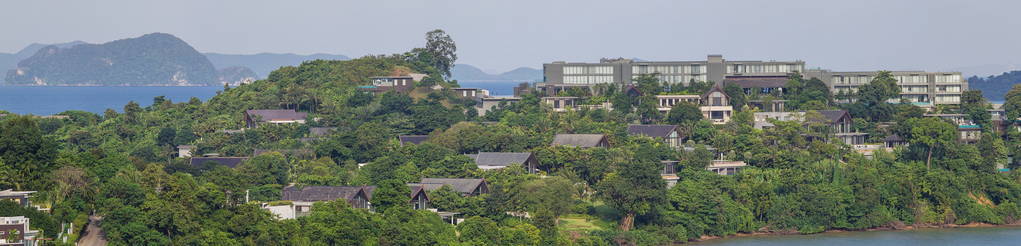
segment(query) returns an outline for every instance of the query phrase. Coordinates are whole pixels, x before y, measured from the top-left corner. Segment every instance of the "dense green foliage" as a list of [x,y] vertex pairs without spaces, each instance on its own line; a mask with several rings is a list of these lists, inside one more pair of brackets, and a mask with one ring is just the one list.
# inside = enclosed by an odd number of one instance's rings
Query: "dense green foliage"
[[[33,203],[53,209],[51,214],[27,209],[4,209],[6,215],[30,215],[36,228],[52,236],[59,225],[92,213],[103,217],[100,225],[112,245],[602,245],[623,244],[656,245],[751,232],[815,233],[830,229],[861,230],[880,227],[977,223],[1006,224],[1021,221],[1021,176],[994,169],[1021,146],[1021,134],[1014,126],[999,134],[988,129],[977,145],[957,142],[954,125],[935,118],[924,118],[916,106],[886,103],[891,94],[887,79],[877,79],[850,108],[865,130],[902,135],[911,145],[867,158],[832,138],[831,129],[818,123],[776,122],[773,128],[757,129],[752,126],[752,108],[742,107],[726,125],[714,125],[695,114],[690,105],[665,114],[649,108],[652,96],[662,93],[703,93],[711,84],[665,85],[652,78],[640,78],[635,91],[607,86],[593,92],[569,90],[594,102],[614,102],[614,109],[555,112],[535,95],[524,95],[520,102],[498,108],[481,118],[472,113],[474,102],[456,97],[446,89],[432,90],[430,85],[454,88],[456,83],[445,81],[433,55],[419,50],[403,54],[365,57],[346,61],[314,61],[274,71],[268,79],[224,90],[208,101],[171,102],[159,96],[145,109],[132,101],[119,112],[112,109],[101,115],[75,111],[65,112],[69,119],[49,119],[12,115],[0,119],[0,188],[38,189]],[[373,211],[353,208],[344,201],[318,202],[307,216],[280,221],[259,205],[279,202],[282,187],[289,185],[374,185]],[[432,212],[410,209],[406,184],[425,178],[486,178],[490,193],[465,197],[448,186],[428,193],[433,208],[459,213],[466,220],[454,227]],[[538,175],[517,166],[483,172],[465,154],[478,152],[533,152],[540,163]],[[834,100],[817,81],[791,77],[788,108],[810,110],[833,108]],[[293,109],[310,113],[308,124],[266,125],[238,132],[222,131],[242,128],[245,109]],[[431,75],[408,93],[369,94],[356,90],[371,76],[413,72]],[[681,124],[692,151],[673,148],[658,139],[627,135],[628,123]],[[216,153],[226,156],[251,156],[256,149],[269,150],[232,169],[212,163],[191,166],[185,158],[176,158],[174,145],[197,145],[196,155]],[[555,133],[606,133],[610,148],[579,148],[548,145]],[[704,170],[715,157],[709,145],[724,158],[750,164],[737,175],[723,176]],[[669,189],[660,175],[663,160],[677,160],[678,182]],[[429,134],[431,139],[422,144],[400,144],[395,137],[404,134]],[[337,131],[319,138],[308,133],[311,126],[337,126]],[[884,130],[874,126],[877,120],[898,121]],[[986,102],[979,100],[964,108],[987,108]],[[808,111],[806,118],[822,117],[818,112]]]
[[983,77],[973,76],[968,79],[969,89],[981,91],[983,92],[983,96],[993,101],[1002,101],[1006,99],[1005,93],[1021,81],[1021,71],[1013,71],[1005,72],[999,75],[991,75],[987,77]]

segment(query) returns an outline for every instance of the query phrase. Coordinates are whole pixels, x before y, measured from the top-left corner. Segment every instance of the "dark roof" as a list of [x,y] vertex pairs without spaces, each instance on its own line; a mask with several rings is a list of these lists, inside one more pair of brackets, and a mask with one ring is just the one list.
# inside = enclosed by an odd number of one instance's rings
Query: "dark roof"
[[378,188],[375,186],[362,186],[361,188],[365,191],[367,198],[371,200],[371,198],[375,189]]
[[475,161],[476,165],[483,166],[507,166],[515,164],[525,164],[532,155],[530,152],[481,152],[478,154],[469,154],[467,155]]
[[427,190],[423,188],[425,187],[413,185],[409,185],[410,190],[411,188],[411,192],[409,195],[410,198],[414,198],[418,193],[422,193],[426,198],[428,201],[428,194],[424,192]]
[[778,88],[785,87],[789,79],[785,76],[742,76],[738,77],[729,77],[723,80],[725,85],[734,84],[741,88]]
[[892,134],[887,136],[882,140],[885,142],[901,142],[905,141],[903,138],[898,135],[894,134]]
[[850,117],[847,111],[843,110],[820,110],[816,111],[818,112],[828,121],[825,123],[834,123],[840,120],[845,116]]
[[403,144],[409,143],[416,144],[420,144],[425,141],[428,140],[429,136],[427,135],[402,135],[398,137],[402,145]]
[[630,135],[642,135],[652,137],[658,137],[665,138],[669,137],[670,133],[676,131],[677,125],[641,125],[633,124],[629,125],[627,130]]
[[309,128],[310,135],[319,137],[328,135],[330,134],[338,128],[335,127],[313,127]]
[[598,146],[601,141],[605,140],[605,135],[601,134],[557,134],[554,138],[552,144],[554,146],[561,145],[579,147],[594,147]]
[[212,162],[232,168],[236,168],[241,163],[250,158],[246,157],[192,157],[190,160],[190,164],[193,166],[199,166],[207,162]]
[[306,201],[310,202],[317,201],[331,201],[341,199],[349,200],[355,198],[359,193],[366,194],[362,187],[354,186],[307,186],[300,188],[293,186],[288,186],[283,189],[282,194],[282,200],[297,201]]
[[461,193],[471,193],[486,181],[483,179],[468,179],[446,178],[422,178],[421,183],[415,185],[419,185],[426,190],[432,191],[440,188],[444,185],[449,185],[455,190]]
[[292,109],[271,109],[267,110],[265,109],[263,110],[247,110],[246,113],[248,115],[254,120],[262,122],[274,120],[303,120],[307,118],[307,113],[301,112],[297,112]]
[[712,93],[717,91],[724,95],[724,96],[729,97],[723,89],[717,84],[718,85],[714,85],[710,90],[700,96],[704,100]]

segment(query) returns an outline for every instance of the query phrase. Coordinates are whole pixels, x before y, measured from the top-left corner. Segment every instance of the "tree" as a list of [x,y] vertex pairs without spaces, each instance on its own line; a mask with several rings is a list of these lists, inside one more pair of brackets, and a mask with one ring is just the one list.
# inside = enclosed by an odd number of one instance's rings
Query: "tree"
[[0,159],[10,167],[14,174],[12,178],[15,189],[45,189],[44,185],[46,180],[45,176],[57,167],[53,161],[56,156],[58,147],[54,141],[44,135],[35,120],[28,116],[19,116],[0,122]]
[[743,89],[735,84],[726,84],[723,89],[724,91],[730,99],[730,105],[735,109],[741,109],[748,102],[745,94]]
[[501,245],[501,235],[498,233],[493,233],[500,230],[498,225],[490,219],[482,217],[475,216],[465,219],[464,221],[457,225],[457,229],[460,233],[461,242],[474,244],[477,245]]
[[887,100],[899,97],[900,87],[896,84],[896,80],[890,71],[880,71],[872,80],[869,84],[864,85],[859,88],[857,95],[857,102],[852,106],[851,111],[853,115],[859,116],[863,116],[873,122],[877,122],[888,121],[892,115],[894,110]]
[[701,111],[698,106],[690,103],[679,103],[674,105],[668,113],[667,122],[678,125],[687,126],[691,126],[695,122],[702,120],[703,116]]
[[409,206],[409,195],[411,192],[408,186],[402,181],[395,179],[389,179],[381,182],[378,188],[373,192],[371,200],[373,206],[376,210],[384,213],[388,213],[390,209],[397,207],[405,207]]
[[1005,111],[1005,119],[1012,122],[1017,121],[1018,118],[1021,118],[1021,84],[1015,84],[1007,93],[1005,96],[1005,101],[1003,107]]
[[997,164],[1006,163],[1008,155],[1008,151],[1004,142],[1001,138],[990,132],[982,133],[982,136],[977,145],[980,153],[982,153],[982,163],[979,163],[978,167],[987,170],[978,170],[987,172],[994,170]]
[[634,162],[622,166],[615,172],[607,175],[597,186],[598,196],[610,206],[622,212],[624,216],[620,223],[620,229],[627,232],[633,227],[635,217],[652,211],[665,197],[665,184],[660,175],[660,163],[644,161],[642,162]]
[[951,145],[957,138],[957,130],[955,126],[938,118],[927,117],[925,118],[915,118],[907,120],[907,125],[911,127],[905,137],[912,146],[919,146],[927,149],[926,160],[926,164],[927,168],[931,168],[932,152]]
[[256,185],[275,184],[284,185],[288,183],[288,163],[284,156],[278,152],[268,152],[254,157],[242,163],[240,169],[241,173],[245,174],[252,184]]
[[982,95],[982,91],[970,90],[963,93],[961,97],[961,112],[967,114],[969,119],[974,123],[983,127],[983,128],[987,128],[991,127],[991,116],[987,110],[988,107],[986,99]]
[[432,66],[434,67],[447,77],[451,77],[451,71],[457,58],[456,52],[457,48],[453,39],[441,29],[437,29],[426,33],[426,46],[425,51],[432,59]]

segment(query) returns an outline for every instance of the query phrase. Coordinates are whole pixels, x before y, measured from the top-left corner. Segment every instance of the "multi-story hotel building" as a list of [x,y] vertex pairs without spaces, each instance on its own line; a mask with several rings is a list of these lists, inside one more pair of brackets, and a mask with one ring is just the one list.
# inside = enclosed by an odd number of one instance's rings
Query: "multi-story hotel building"
[[579,63],[557,62],[544,64],[544,83],[549,84],[589,85],[608,83],[618,83],[629,84],[634,79],[642,75],[656,75],[659,80],[666,83],[682,83],[686,84],[690,81],[713,81],[720,82],[727,76],[783,76],[795,72],[804,72],[805,63],[801,61],[727,61],[720,55],[709,55],[705,61],[635,61],[628,59],[603,59],[598,63]]
[[[709,55],[705,61],[636,61],[628,59],[603,59],[596,63],[555,62],[544,64],[544,81],[535,86],[549,95],[555,95],[560,89],[576,87],[588,87],[601,84],[630,84],[636,78],[643,75],[654,75],[662,82],[674,84],[679,83],[686,84],[690,81],[713,81],[721,84],[726,78],[785,76],[796,72],[801,73],[807,78],[818,78],[826,83],[834,94],[856,92],[859,87],[870,82],[878,72],[836,72],[818,69],[806,70],[804,61],[727,61],[720,55]],[[961,94],[968,89],[967,80],[958,72],[893,71],[893,75],[902,89],[901,97],[890,101],[899,102],[903,99],[921,106],[930,106],[942,104],[959,104]]]
[[[903,100],[922,106],[928,106],[944,104],[959,104],[962,93],[968,89],[967,81],[960,72],[936,72],[914,71],[891,71],[901,89],[900,98],[891,99],[891,102],[899,102]],[[878,73],[877,71],[863,72],[834,72],[827,70],[808,70],[805,74],[805,78],[817,78],[826,83],[834,94],[855,94],[860,86],[870,83]]]

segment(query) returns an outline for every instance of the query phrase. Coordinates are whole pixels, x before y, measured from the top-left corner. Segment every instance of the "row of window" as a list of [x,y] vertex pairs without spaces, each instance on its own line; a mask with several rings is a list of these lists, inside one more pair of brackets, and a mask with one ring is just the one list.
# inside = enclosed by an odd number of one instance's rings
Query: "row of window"
[[[696,81],[707,81],[708,79],[707,75],[661,75],[663,74],[655,76],[659,81],[663,83],[674,84],[681,83],[686,85],[693,80]],[[637,79],[640,75],[632,75],[632,80]]]
[[564,83],[569,84],[590,84],[609,83],[613,83],[613,75],[600,75],[580,76],[574,75],[572,76],[564,76]]
[[904,93],[926,93],[928,88],[928,86],[900,86],[901,88],[901,92]]
[[960,96],[958,95],[937,95],[935,98],[935,102],[938,103],[960,103]]
[[925,75],[898,75],[893,77],[900,83],[927,83],[927,76]]
[[741,73],[782,73],[803,72],[803,65],[797,64],[728,64],[726,67],[728,74]]
[[958,83],[963,81],[961,75],[957,74],[945,74],[943,75],[936,75],[935,78],[935,82],[938,83]]
[[563,73],[566,75],[594,74],[614,74],[614,66],[565,66],[563,69]]
[[666,74],[697,74],[706,73],[705,65],[695,64],[689,65],[636,65],[632,66],[632,74],[651,74],[655,73]]

